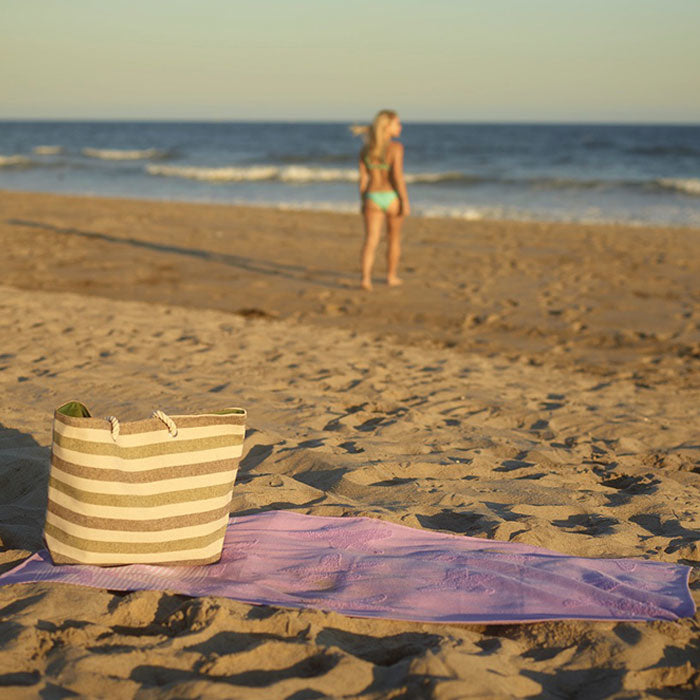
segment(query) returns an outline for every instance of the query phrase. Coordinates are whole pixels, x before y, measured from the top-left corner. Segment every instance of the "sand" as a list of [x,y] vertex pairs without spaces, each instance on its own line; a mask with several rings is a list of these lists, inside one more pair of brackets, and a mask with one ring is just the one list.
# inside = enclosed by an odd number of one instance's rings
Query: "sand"
[[[232,508],[237,514],[283,508],[310,514],[371,516],[415,527],[538,545],[579,556],[640,557],[692,565],[691,591],[700,604],[700,230],[414,219],[406,223],[402,289],[381,285],[382,260],[372,294],[358,290],[359,216],[0,192],[0,570],[6,570],[40,547],[53,409],[65,400],[80,398],[97,416],[144,417],[156,407],[171,412],[239,405],[249,409],[250,425]],[[596,623],[580,621],[497,626],[439,625],[355,619],[331,613],[252,606],[221,598],[194,599],[159,591],[126,594],[61,585],[33,584],[0,588],[0,683],[7,697],[268,698],[695,697],[700,689],[700,616],[673,623]]]

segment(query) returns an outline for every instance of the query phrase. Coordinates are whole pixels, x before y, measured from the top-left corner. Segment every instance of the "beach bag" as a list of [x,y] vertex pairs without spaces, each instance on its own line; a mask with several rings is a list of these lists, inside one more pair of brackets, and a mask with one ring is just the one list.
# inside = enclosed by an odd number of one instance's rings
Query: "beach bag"
[[156,410],[150,419],[122,423],[113,416],[106,419],[93,418],[83,403],[72,401],[56,409],[54,417],[47,513],[44,534],[54,564],[122,565],[127,564],[200,565],[215,562],[220,558],[245,431],[246,412],[238,407],[194,415],[168,415]]

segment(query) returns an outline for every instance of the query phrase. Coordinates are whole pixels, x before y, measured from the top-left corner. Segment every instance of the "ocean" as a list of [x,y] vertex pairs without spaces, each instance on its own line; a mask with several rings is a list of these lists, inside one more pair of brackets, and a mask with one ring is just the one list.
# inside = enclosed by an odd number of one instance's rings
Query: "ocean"
[[[643,125],[435,124],[404,123],[405,171],[415,216],[446,216],[471,220],[492,219],[633,223],[700,227],[700,126]],[[357,157],[361,142],[348,131],[349,123],[131,122],[92,122],[0,121],[0,189],[268,206],[284,208],[358,212]]]

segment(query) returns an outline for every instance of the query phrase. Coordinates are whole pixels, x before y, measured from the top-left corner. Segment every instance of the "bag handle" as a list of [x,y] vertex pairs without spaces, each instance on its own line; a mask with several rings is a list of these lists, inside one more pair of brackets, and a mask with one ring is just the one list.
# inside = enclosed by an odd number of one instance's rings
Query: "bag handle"
[[[173,438],[177,436],[178,433],[178,429],[174,421],[166,414],[162,410],[154,410],[151,416],[160,420],[165,424],[168,429],[170,434]],[[109,416],[105,419],[111,423],[111,435],[113,440],[116,441],[120,433],[120,424],[118,418],[114,416]]]

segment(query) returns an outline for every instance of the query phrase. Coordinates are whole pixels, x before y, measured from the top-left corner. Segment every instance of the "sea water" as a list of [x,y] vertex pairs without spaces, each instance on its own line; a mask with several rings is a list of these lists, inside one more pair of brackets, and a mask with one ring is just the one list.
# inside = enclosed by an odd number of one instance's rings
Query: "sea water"
[[[571,221],[700,226],[700,126],[640,125],[456,124],[405,123],[401,139],[405,146],[405,172],[414,215],[466,218]],[[348,123],[262,123],[92,122],[0,121],[0,189],[239,204],[351,212],[359,211],[357,163],[360,141],[349,132]]]

